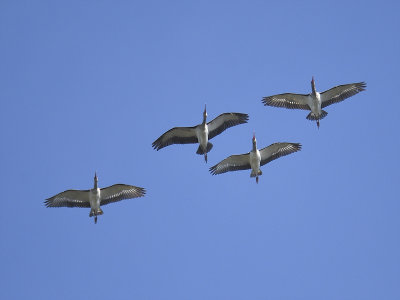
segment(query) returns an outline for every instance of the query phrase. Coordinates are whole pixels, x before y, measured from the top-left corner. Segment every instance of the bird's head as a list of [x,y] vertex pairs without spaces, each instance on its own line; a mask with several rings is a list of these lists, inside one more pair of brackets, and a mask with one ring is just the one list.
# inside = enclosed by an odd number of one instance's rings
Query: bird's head
[[315,91],[315,83],[314,78],[312,75],[311,86],[314,93]]
[[253,134],[252,142],[253,148],[252,146],[253,151],[256,151],[257,147],[257,143],[254,131]]
[[205,103],[205,108],[203,114],[203,118],[207,118],[206,104]]
[[98,181],[97,172],[95,172],[94,181],[96,185]]

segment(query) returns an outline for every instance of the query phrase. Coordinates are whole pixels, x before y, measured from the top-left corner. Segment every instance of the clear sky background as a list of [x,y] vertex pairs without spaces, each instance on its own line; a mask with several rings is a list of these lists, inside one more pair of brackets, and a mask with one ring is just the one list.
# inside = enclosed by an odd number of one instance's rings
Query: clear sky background
[[[400,25],[398,1],[41,1],[4,1],[0,1],[0,155],[1,202],[0,219],[0,299],[400,299],[400,284],[399,111]],[[307,112],[263,107],[261,97],[285,92],[310,93],[312,75],[320,92],[340,84],[365,81],[368,90],[326,109],[328,114],[318,131],[316,124],[305,119]],[[174,145],[156,152],[150,144],[164,132],[175,126],[193,126],[201,122],[205,102],[210,120],[224,112],[249,113],[249,123],[234,127],[213,139],[208,165],[196,152],[197,145]],[[67,189],[90,189],[96,170],[101,187],[122,183],[146,187],[147,196],[105,206],[96,226],[84,208],[45,208],[43,200]],[[261,148],[275,142],[301,142],[303,150],[263,166],[259,184],[245,170],[211,177],[207,169],[231,154],[245,153],[250,150],[253,130]]]

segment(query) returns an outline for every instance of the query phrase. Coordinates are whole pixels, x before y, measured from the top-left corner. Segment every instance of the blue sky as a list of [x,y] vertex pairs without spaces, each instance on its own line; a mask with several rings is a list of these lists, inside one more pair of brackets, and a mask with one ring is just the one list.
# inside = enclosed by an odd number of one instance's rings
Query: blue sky
[[[357,1],[142,1],[0,1],[0,111],[2,208],[0,212],[0,299],[394,299],[400,299],[399,172],[399,101],[396,97],[399,84],[399,2]],[[305,119],[307,112],[263,107],[261,97],[286,92],[309,93],[312,75],[320,92],[343,83],[367,81],[367,91],[325,109],[329,112],[318,131],[315,123]],[[208,165],[196,152],[196,145],[174,145],[156,152],[150,144],[165,131],[176,126],[192,126],[201,122],[205,102],[210,120],[223,112],[249,113],[249,124],[237,126],[214,138]],[[91,189],[95,170],[101,187],[122,183],[145,187],[148,192],[145,198],[129,200],[106,206],[96,226],[88,217],[89,209],[44,208],[43,200],[67,189]],[[301,142],[302,151],[264,165],[259,184],[244,171],[211,176],[207,169],[231,154],[245,153],[250,150],[254,130],[260,148],[275,142]]]

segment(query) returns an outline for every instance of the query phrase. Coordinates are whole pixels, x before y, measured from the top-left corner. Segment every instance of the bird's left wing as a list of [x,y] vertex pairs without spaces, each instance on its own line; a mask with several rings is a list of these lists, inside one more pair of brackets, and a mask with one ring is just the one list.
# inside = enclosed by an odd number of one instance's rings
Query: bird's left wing
[[101,195],[100,205],[106,205],[113,202],[122,201],[120,200],[135,198],[144,196],[146,192],[144,188],[134,186],[130,185],[120,184],[116,184],[105,188],[100,189],[100,197]]
[[65,191],[60,193],[50,198],[46,199],[44,203],[46,207],[81,207],[85,208],[90,207],[89,196],[89,190],[67,190]]
[[251,168],[250,163],[249,153],[238,155],[233,155],[228,157],[209,169],[210,173],[213,175],[221,174],[229,171],[233,171],[250,169]]
[[366,83],[364,82],[360,82],[358,83],[354,83],[342,85],[337,86],[325,91],[320,94],[321,98],[321,108],[323,108],[332,104],[340,102],[366,89]]
[[157,151],[167,146],[174,144],[184,144],[197,143],[198,141],[196,133],[196,127],[174,127],[160,136],[157,140],[152,143],[152,147]]
[[266,164],[278,158],[292,153],[301,150],[301,144],[297,143],[274,143],[269,146],[264,148],[260,150],[261,160],[260,164],[261,166]]
[[308,99],[309,95],[301,94],[285,93],[262,98],[262,101],[264,105],[265,106],[282,107],[290,109],[295,109],[310,110],[310,108],[308,104]]
[[211,139],[225,130],[230,127],[245,123],[247,123],[249,117],[247,114],[239,113],[225,113],[220,115],[208,123],[207,122],[209,133],[209,134],[208,138]]

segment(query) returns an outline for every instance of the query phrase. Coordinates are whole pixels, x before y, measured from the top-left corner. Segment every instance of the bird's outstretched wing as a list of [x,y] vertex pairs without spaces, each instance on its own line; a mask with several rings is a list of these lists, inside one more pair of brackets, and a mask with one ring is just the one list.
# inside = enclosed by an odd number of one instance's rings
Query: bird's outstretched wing
[[229,156],[229,157],[223,160],[209,169],[210,173],[213,175],[221,174],[229,171],[233,171],[250,169],[251,167],[250,162],[249,153],[245,153],[247,154],[235,155]]
[[208,123],[207,122],[208,128],[208,138],[211,139],[217,135],[218,135],[224,131],[228,128],[235,126],[240,124],[247,123],[249,117],[247,114],[239,113],[225,113],[220,115]]
[[278,158],[292,153],[301,150],[301,144],[297,143],[274,143],[269,146],[264,148],[260,150],[261,161],[260,164],[261,166],[266,164]]
[[175,127],[166,132],[160,136],[157,140],[152,143],[152,147],[157,151],[167,146],[174,144],[186,144],[197,143],[198,141],[196,134],[196,130],[194,129],[197,127]]
[[354,83],[342,85],[337,86],[330,89],[321,93],[321,108],[323,108],[332,104],[340,102],[366,89],[366,83],[364,82],[360,82],[358,83]]
[[89,196],[89,190],[67,190],[65,191],[60,193],[50,198],[46,199],[44,203],[46,207],[83,207],[85,208],[90,207]]
[[310,108],[308,104],[308,99],[309,95],[299,94],[285,93],[262,98],[262,101],[265,106],[281,107],[289,109],[295,109],[310,110]]
[[144,196],[146,192],[144,188],[134,186],[130,185],[120,184],[116,184],[105,188],[102,188],[100,191],[101,198],[100,201],[100,205],[107,205],[107,204],[127,199],[135,198]]

